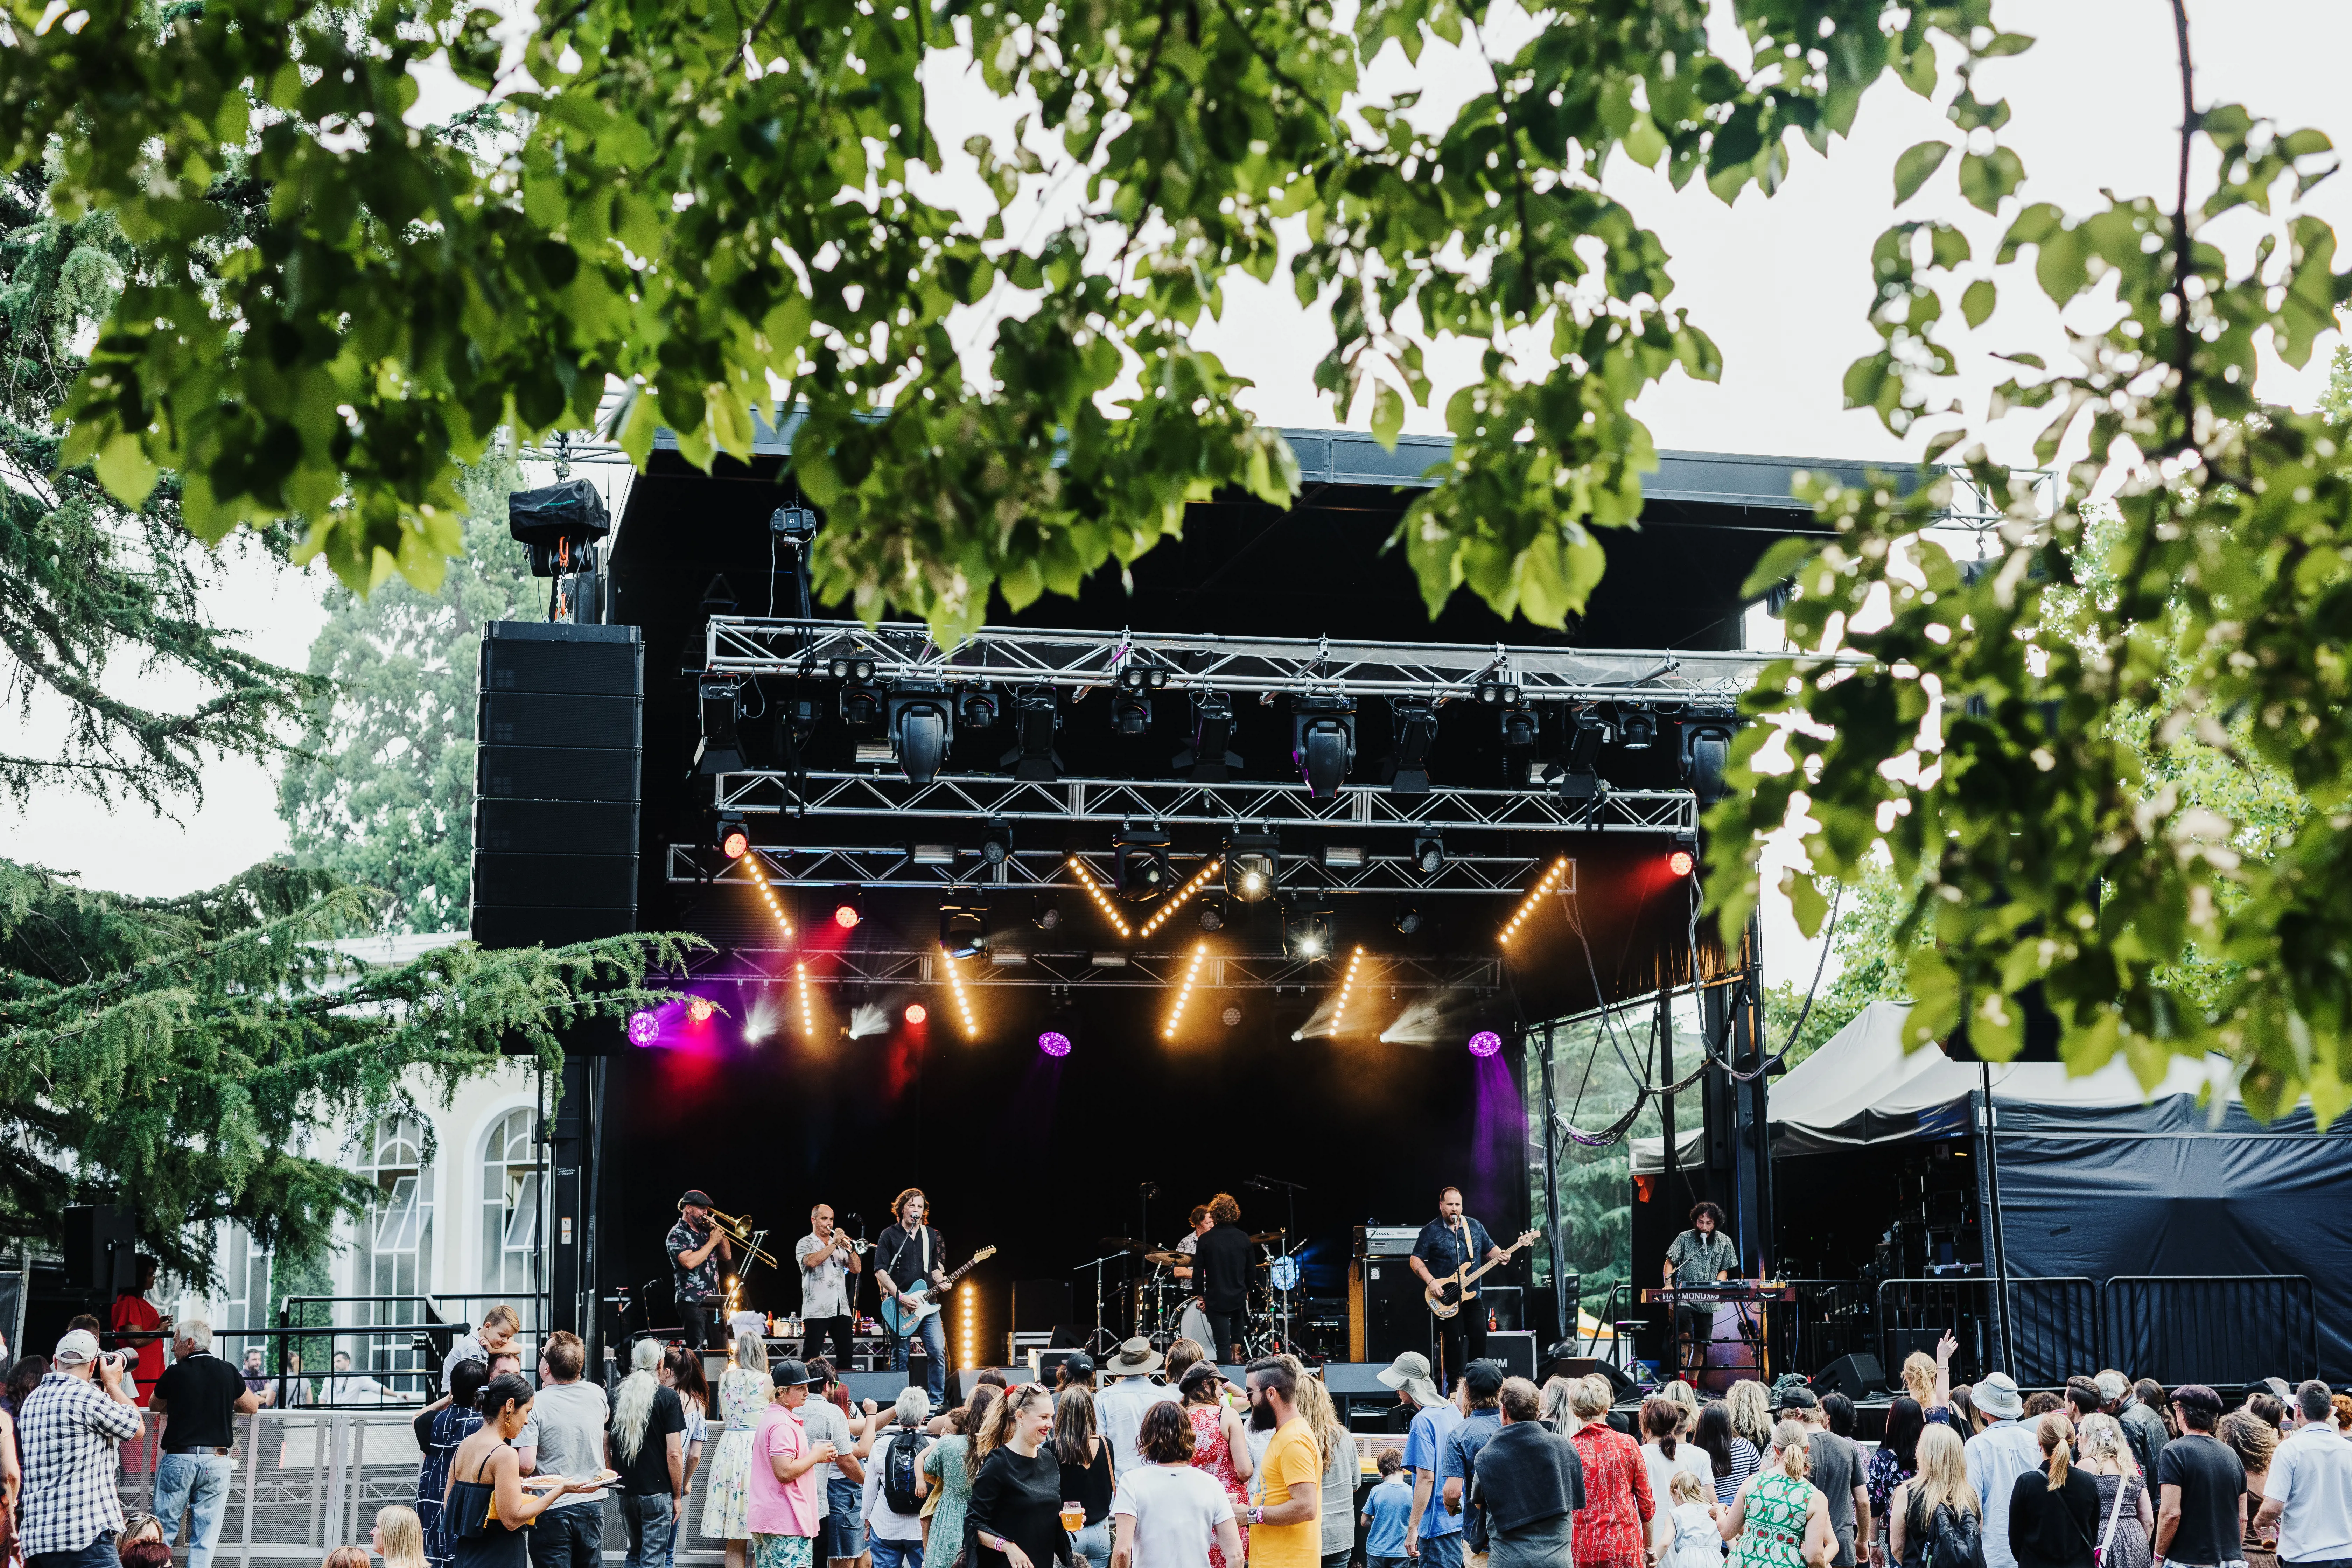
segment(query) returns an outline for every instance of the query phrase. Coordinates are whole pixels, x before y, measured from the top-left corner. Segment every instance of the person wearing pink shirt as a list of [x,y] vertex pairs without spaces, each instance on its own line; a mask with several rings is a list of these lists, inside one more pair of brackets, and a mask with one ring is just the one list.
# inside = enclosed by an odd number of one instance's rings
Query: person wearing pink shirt
[[745,1510],[753,1568],[812,1568],[813,1544],[820,1522],[819,1468],[838,1457],[832,1442],[811,1443],[798,1412],[816,1379],[802,1361],[783,1357],[773,1363],[770,1373],[776,1394],[753,1432]]

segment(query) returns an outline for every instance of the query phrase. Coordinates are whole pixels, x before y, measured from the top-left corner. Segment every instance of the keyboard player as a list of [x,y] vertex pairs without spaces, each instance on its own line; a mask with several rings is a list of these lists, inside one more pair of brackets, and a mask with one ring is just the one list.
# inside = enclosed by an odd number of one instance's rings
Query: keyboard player
[[[1723,1231],[1725,1217],[1721,1207],[1711,1202],[1700,1202],[1690,1213],[1690,1227],[1678,1235],[1666,1251],[1663,1272],[1664,1284],[1670,1289],[1698,1289],[1736,1278],[1739,1261],[1736,1246]],[[1672,1310],[1672,1331],[1669,1342],[1677,1374],[1691,1365],[1713,1336],[1713,1308],[1706,1304],[1676,1304]]]

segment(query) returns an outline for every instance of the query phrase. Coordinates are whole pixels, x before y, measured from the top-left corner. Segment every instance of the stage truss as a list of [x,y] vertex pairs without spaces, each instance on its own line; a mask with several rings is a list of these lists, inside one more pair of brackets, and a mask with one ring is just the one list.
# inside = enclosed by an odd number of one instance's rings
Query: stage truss
[[[980,957],[950,961],[938,946],[861,946],[813,950],[735,946],[707,956],[688,971],[692,984],[772,985],[788,990],[799,982],[795,963],[806,962],[805,978],[811,985],[885,985],[946,984],[950,963],[961,985],[1161,990],[1179,984],[1192,959],[1194,943],[1151,951],[1055,949],[1050,952],[999,949]],[[1322,991],[1335,984],[1340,967],[1331,957],[1307,959],[1275,954],[1210,952],[1196,984],[1211,991]],[[1383,953],[1360,984],[1404,992],[1490,991],[1501,985],[1500,958],[1482,956],[1416,956]]]
[[1222,783],[1087,778],[1023,781],[998,774],[949,773],[918,785],[893,768],[878,765],[872,771],[737,771],[716,776],[715,807],[721,811],[818,817],[929,817],[950,821],[1201,825],[1242,828],[1311,827],[1496,832],[1696,834],[1698,824],[1697,797],[1689,790],[1608,790],[1586,800],[1568,801],[1552,790],[1435,787],[1424,794],[1399,794],[1381,784],[1342,784],[1330,797],[1317,799],[1304,783],[1255,781]]
[[939,647],[922,625],[713,616],[707,625],[705,672],[713,675],[827,678],[832,660],[871,661],[875,682],[950,687],[981,683],[1080,689],[1112,686],[1137,666],[1163,674],[1163,689],[1271,695],[1287,693],[1426,698],[1435,702],[1478,700],[1481,682],[1517,686],[1524,701],[1621,700],[1727,710],[1778,656],[1766,653],[1577,648],[1160,635],[1071,629],[983,627],[951,653]]
[[[913,845],[760,847],[740,861],[729,861],[718,849],[674,843],[668,847],[667,879],[671,884],[751,883],[763,877],[771,887],[920,889],[941,894],[962,888],[979,893],[999,890],[1085,893],[1088,885],[1072,874],[1071,859],[1083,860],[1097,887],[1114,882],[1114,858],[1109,853],[1068,854],[1058,850],[1018,850],[992,866],[974,848],[952,847],[952,863],[918,858]],[[1285,862],[1281,892],[1291,894],[1520,895],[1550,861],[1539,856],[1451,855],[1433,871],[1423,871],[1409,856],[1367,855],[1359,866],[1325,865],[1307,858]],[[1210,858],[1209,855],[1169,855],[1180,885]],[[1560,891],[1574,891],[1573,860]]]

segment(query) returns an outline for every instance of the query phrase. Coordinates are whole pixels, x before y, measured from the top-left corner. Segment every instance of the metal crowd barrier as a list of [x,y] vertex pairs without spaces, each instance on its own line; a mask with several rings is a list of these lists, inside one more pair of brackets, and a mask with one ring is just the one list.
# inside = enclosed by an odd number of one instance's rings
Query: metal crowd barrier
[[[2099,1286],[2087,1277],[2011,1278],[2008,1299],[2011,1340],[2018,1361],[2011,1374],[2023,1386],[2061,1386],[2073,1372],[2095,1372],[2110,1363],[2100,1358]],[[1952,1375],[1969,1382],[2001,1360],[1994,1344],[1971,1342],[1961,1326],[1973,1321],[1990,1333],[1992,1281],[1979,1275],[1882,1280],[1876,1293],[1877,1326],[1886,1375],[1895,1380],[1904,1355],[1916,1349],[1933,1352],[1935,1339],[1947,1328],[1964,1338]]]
[[[2302,1276],[2113,1277],[2102,1282],[2077,1277],[2011,1278],[2006,1302],[2016,1363],[2011,1373],[2024,1387],[2060,1387],[2069,1375],[2114,1367],[2173,1386],[2188,1380],[2238,1386],[2272,1374],[2295,1381],[2315,1375],[2318,1363],[2316,1318],[2310,1279]],[[1952,1371],[1956,1381],[1971,1381],[2000,1361],[1990,1339],[1992,1281],[1980,1276],[1885,1280],[1878,1287],[1876,1304],[1881,1360],[1891,1381],[1910,1350],[1932,1351],[1936,1336],[1949,1328],[1963,1340]],[[1981,1343],[1971,1342],[1970,1325],[1980,1331]]]
[[[317,1568],[327,1551],[341,1545],[367,1547],[377,1510],[389,1504],[415,1505],[422,1455],[411,1425],[415,1409],[404,1411],[264,1410],[237,1419],[233,1477],[214,1558],[224,1568]],[[125,1510],[153,1510],[158,1436],[152,1422],[145,1436],[123,1446],[119,1490]],[[722,1543],[698,1532],[712,1448],[707,1442],[689,1490],[677,1555],[680,1563],[716,1563],[722,1560]],[[620,1563],[625,1556],[626,1538],[617,1508],[607,1494],[604,1537],[604,1560]]]

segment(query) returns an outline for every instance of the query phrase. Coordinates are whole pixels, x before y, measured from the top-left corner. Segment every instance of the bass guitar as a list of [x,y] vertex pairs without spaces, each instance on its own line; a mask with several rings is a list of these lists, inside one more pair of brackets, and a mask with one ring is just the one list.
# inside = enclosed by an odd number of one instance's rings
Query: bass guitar
[[979,1250],[962,1265],[945,1276],[942,1284],[936,1288],[927,1279],[901,1288],[896,1296],[883,1299],[878,1314],[890,1332],[902,1337],[926,1318],[941,1310],[943,1303],[930,1298],[943,1293],[979,1263],[993,1256],[998,1249],[992,1244]]
[[1432,1313],[1439,1319],[1450,1319],[1459,1312],[1465,1302],[1475,1299],[1477,1292],[1473,1287],[1481,1277],[1507,1260],[1510,1255],[1532,1244],[1538,1235],[1531,1229],[1523,1233],[1503,1251],[1503,1257],[1472,1267],[1467,1260],[1454,1273],[1433,1278],[1424,1292],[1426,1302]]

